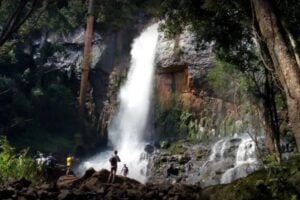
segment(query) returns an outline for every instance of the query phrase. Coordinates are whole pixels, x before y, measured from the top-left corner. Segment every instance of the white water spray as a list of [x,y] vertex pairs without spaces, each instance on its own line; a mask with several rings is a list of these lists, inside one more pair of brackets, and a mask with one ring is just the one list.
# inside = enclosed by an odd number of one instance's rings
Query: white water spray
[[[118,150],[121,161],[121,166],[126,163],[129,169],[129,177],[134,178],[142,182],[146,181],[145,171],[148,161],[140,159],[145,145],[144,136],[146,131],[146,127],[148,120],[149,106],[150,106],[153,82],[155,51],[158,38],[158,24],[152,25],[142,32],[140,36],[134,40],[131,52],[131,64],[126,83],[123,86],[120,91],[119,98],[120,106],[118,112],[113,121],[109,130],[109,139],[114,149]],[[108,158],[112,152],[104,152],[84,163],[84,168],[93,167],[96,169],[109,168]]]

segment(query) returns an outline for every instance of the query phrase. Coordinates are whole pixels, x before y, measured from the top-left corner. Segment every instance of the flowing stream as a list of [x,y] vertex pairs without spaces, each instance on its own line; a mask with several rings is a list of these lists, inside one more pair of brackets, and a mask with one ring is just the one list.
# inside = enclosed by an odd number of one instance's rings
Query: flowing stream
[[[153,24],[144,30],[133,42],[131,53],[131,64],[126,82],[121,88],[119,95],[119,109],[111,124],[109,131],[109,141],[113,149],[118,150],[121,161],[117,174],[121,169],[123,164],[127,164],[129,171],[129,177],[134,178],[142,182],[146,182],[146,177],[145,172],[147,164],[147,160],[141,158],[145,144],[144,137],[147,131],[146,128],[148,120],[149,109],[152,95],[152,91],[154,70],[154,63],[156,46],[158,38],[158,24]],[[79,168],[82,171],[90,167],[93,167],[98,170],[102,168],[110,168],[108,160],[113,151],[106,152],[103,152],[81,164]]]

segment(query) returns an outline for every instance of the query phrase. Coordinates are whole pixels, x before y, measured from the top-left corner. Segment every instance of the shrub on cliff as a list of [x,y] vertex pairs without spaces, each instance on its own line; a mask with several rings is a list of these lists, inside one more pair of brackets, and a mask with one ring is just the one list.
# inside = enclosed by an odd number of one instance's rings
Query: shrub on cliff
[[23,151],[18,152],[11,146],[5,137],[1,137],[0,140],[0,182],[4,182],[10,180],[14,180],[19,179],[23,177],[34,182],[35,181],[37,180],[37,174],[38,176],[37,167],[35,161],[27,155],[28,150],[27,149],[21,150]]

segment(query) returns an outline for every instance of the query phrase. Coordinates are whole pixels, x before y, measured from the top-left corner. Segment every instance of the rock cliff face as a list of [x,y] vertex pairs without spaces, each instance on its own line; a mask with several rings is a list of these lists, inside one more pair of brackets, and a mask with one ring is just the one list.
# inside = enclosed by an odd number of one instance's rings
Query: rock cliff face
[[[230,129],[238,129],[239,127],[235,123],[240,120],[240,116],[237,110],[237,106],[220,98],[218,98],[208,80],[208,72],[212,69],[214,60],[212,44],[205,44],[198,47],[195,35],[187,31],[172,40],[167,39],[161,34],[158,44],[156,61],[157,67],[156,74],[155,87],[156,101],[159,115],[163,115],[171,109],[178,107],[188,113],[192,116],[186,122],[187,129],[193,128],[197,138],[202,138],[208,136],[213,136],[223,134],[228,134],[229,130],[225,130],[229,124],[234,127]],[[162,128],[158,126],[158,130],[161,129],[165,130],[166,126]],[[233,131],[238,131],[240,130],[230,130]]]
[[[168,40],[161,34],[158,44],[156,62],[157,67],[155,81],[155,103],[153,109],[156,115],[158,114],[158,120],[175,107],[177,110],[177,119],[172,121],[165,119],[164,124],[176,124],[182,121],[181,117],[186,118],[184,122],[185,127],[179,131],[190,133],[192,129],[194,137],[200,138],[237,132],[241,125],[241,118],[236,105],[217,97],[209,83],[207,76],[213,65],[213,44],[206,44],[198,47],[195,36],[187,31],[172,40]],[[129,66],[131,44],[133,40],[147,23],[149,19],[141,19],[133,26],[126,26],[122,29],[118,30],[102,30],[96,29],[93,40],[90,79],[90,87],[89,94],[87,98],[86,107],[91,122],[97,132],[105,136],[107,135],[107,127],[118,103],[117,96],[120,86],[127,75],[127,70]],[[58,71],[60,75],[70,83],[74,93],[78,93],[81,69],[83,47],[84,43],[84,28],[79,28],[71,33],[62,35],[51,33],[46,33],[33,35],[23,47],[23,53],[32,57],[38,71],[45,73]],[[173,130],[157,125],[157,131],[166,130]],[[169,131],[171,135],[173,131]]]
[[168,40],[161,34],[159,39],[157,51],[157,68],[156,85],[159,101],[164,104],[168,104],[174,95],[186,106],[188,106],[196,111],[199,111],[201,102],[200,96],[205,96],[209,89],[206,79],[207,71],[211,68],[213,59],[212,45],[207,44],[203,50],[196,47],[197,42],[195,41],[195,37],[190,32],[185,32],[173,40]]
[[[135,37],[148,22],[148,17],[138,17],[129,25],[125,25],[121,28],[117,30],[108,29],[95,28],[92,44],[91,69],[89,77],[90,85],[86,100],[86,113],[88,113],[87,120],[90,124],[89,130],[85,130],[85,134],[95,138],[95,133],[99,133],[105,135],[107,126],[117,104],[116,99],[119,87],[126,75],[130,60],[130,53],[132,41]],[[75,96],[79,96],[79,88],[83,55],[84,39],[85,28],[78,28],[66,34],[59,34],[55,32],[51,32],[41,31],[30,35],[30,38],[24,43],[19,45],[19,56],[29,58],[30,63],[23,64],[30,67],[24,71],[33,71],[39,75],[45,84],[49,84],[49,77],[56,79],[64,80],[62,84],[64,84],[71,88]],[[74,98],[74,105],[78,101]]]

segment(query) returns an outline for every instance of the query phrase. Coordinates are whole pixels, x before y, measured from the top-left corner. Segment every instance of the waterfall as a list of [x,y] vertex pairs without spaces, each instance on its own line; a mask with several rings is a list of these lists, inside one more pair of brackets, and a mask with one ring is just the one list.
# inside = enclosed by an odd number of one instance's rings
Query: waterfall
[[[144,30],[133,42],[131,53],[131,63],[126,83],[122,87],[119,94],[119,109],[111,124],[109,131],[109,141],[114,149],[118,150],[122,165],[126,163],[129,169],[129,177],[134,178],[142,182],[146,181],[145,171],[148,161],[140,159],[145,145],[144,137],[146,132],[146,127],[148,120],[148,116],[152,93],[154,69],[154,64],[156,45],[158,38],[158,24],[153,24]],[[104,152],[89,160],[84,163],[83,162],[84,168],[93,167],[97,169],[105,168],[109,168],[109,164],[108,159],[112,152]],[[122,166],[120,166],[117,173],[118,173]]]
[[131,53],[131,65],[127,80],[125,84],[121,89],[119,96],[120,103],[120,107],[118,112],[112,123],[112,125],[109,130],[109,138],[114,147],[118,147],[120,151],[129,152],[134,153],[126,149],[135,147],[140,145],[147,122],[149,107],[150,105],[153,82],[155,50],[158,37],[157,24],[154,24],[146,29],[139,37],[134,40]]
[[209,157],[209,160],[207,161],[221,160],[223,159],[224,153],[226,146],[226,139],[222,139],[220,140],[214,144],[212,148],[212,152]]
[[238,149],[237,150],[235,162],[234,167],[229,169],[225,171],[221,178],[221,183],[229,183],[239,178],[244,177],[251,173],[259,168],[259,164],[256,155],[256,145],[252,138],[246,137],[244,137],[239,145]]
[[113,121],[109,133],[110,140],[113,145],[120,153],[121,159],[128,164],[131,177],[141,180],[142,176],[139,171],[145,168],[145,161],[139,162],[140,157],[145,144],[143,141],[143,137],[145,133],[145,128],[147,124],[152,91],[154,70],[154,62],[156,45],[158,38],[158,24],[154,24],[146,29],[139,37],[135,39],[132,47],[131,56],[132,57],[130,69],[126,83],[121,89],[119,97],[120,101],[120,109]]
[[[223,183],[229,183],[239,178],[244,177],[253,172],[261,167],[256,155],[256,143],[250,138],[248,134],[243,134],[238,136],[232,137],[223,138],[217,141],[211,148],[211,153],[206,162],[204,162],[200,169],[200,179],[203,186],[207,186],[212,185]],[[260,141],[263,138],[259,138]]]

